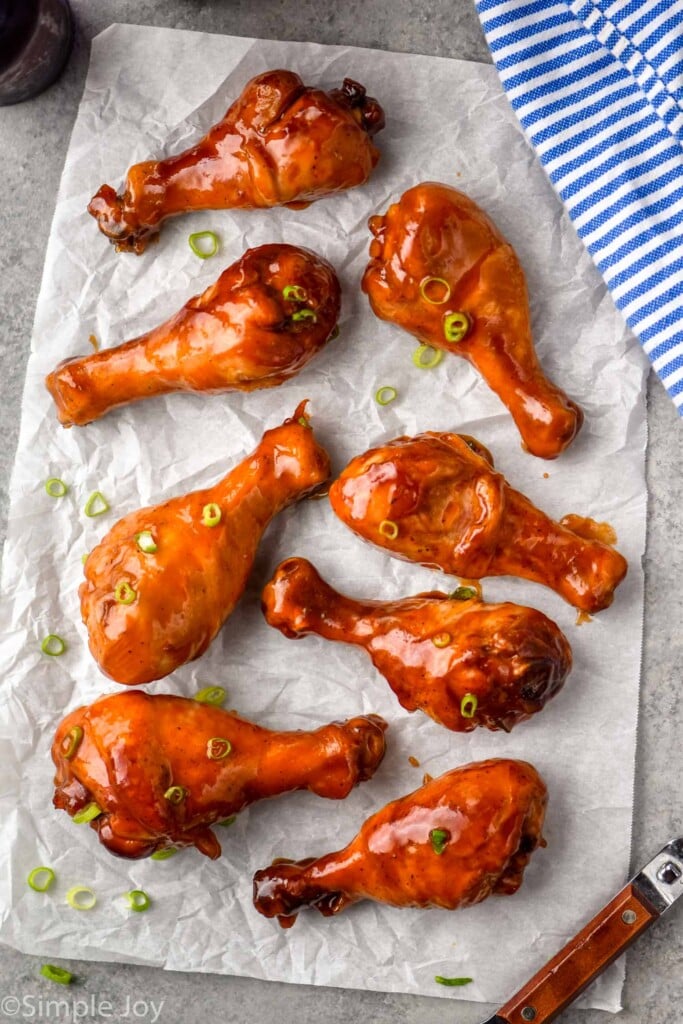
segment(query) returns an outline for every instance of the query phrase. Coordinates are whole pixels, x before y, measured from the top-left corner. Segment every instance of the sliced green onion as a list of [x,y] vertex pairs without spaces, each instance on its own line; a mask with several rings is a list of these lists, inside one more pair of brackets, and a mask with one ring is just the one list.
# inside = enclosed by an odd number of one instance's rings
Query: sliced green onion
[[311,429],[309,419],[305,416],[300,416],[297,421],[302,427],[306,428]]
[[145,553],[151,554],[157,552],[157,545],[151,532],[147,530],[135,534],[135,541],[139,549]]
[[434,646],[440,649],[447,647],[450,643],[452,639],[451,634],[447,632],[442,632],[432,637],[432,642]]
[[64,481],[59,478],[51,477],[45,483],[45,490],[50,497],[56,498],[60,498],[66,495],[68,491],[68,487]]
[[339,336],[340,332],[340,328],[338,324],[336,324],[329,337],[329,340],[333,340],[337,338]]
[[442,985],[449,986],[463,986],[472,982],[473,978],[462,977],[448,978],[440,976],[435,976],[434,981]]
[[378,529],[380,534],[392,540],[397,538],[399,531],[398,524],[391,520],[383,520],[379,525]]
[[[420,294],[425,301],[431,304],[440,305],[448,301],[451,295],[451,287],[446,279],[438,277],[425,277],[420,284]],[[443,286],[443,289],[437,288],[438,294],[434,296],[435,286]],[[428,289],[432,293],[428,295]]]
[[282,290],[283,298],[287,301],[292,301],[303,302],[307,300],[308,296],[306,291],[301,285],[287,285]]
[[39,866],[31,870],[27,878],[27,883],[30,888],[35,891],[41,893],[47,892],[55,880],[56,876],[54,870],[49,867],[43,866]]
[[208,740],[206,750],[207,757],[212,760],[221,760],[228,756],[232,749],[232,745],[228,739],[221,737],[214,737]]
[[85,565],[89,557],[89,553],[86,553],[81,556],[81,561],[83,565]]
[[429,838],[433,849],[436,854],[442,855],[448,843],[451,838],[451,834],[448,830],[436,828],[431,830],[429,834]]
[[94,491],[88,498],[84,507],[84,514],[89,517],[96,517],[103,514],[108,511],[110,507],[105,497],[98,491]]
[[60,656],[66,651],[67,647],[66,643],[59,635],[53,634],[48,634],[43,640],[41,644],[41,649],[43,653],[52,657],[56,657]]
[[[202,259],[206,259],[215,255],[218,251],[220,242],[218,236],[212,231],[206,230],[191,234],[188,239],[188,244],[195,255]],[[205,247],[205,242],[210,242],[211,246],[210,248]]]
[[313,323],[317,323],[317,315],[312,309],[302,309],[295,312],[291,315],[291,321],[297,322],[309,320]]
[[218,705],[222,704],[226,697],[226,692],[224,688],[219,686],[209,686],[202,689],[195,694],[194,698],[197,702],[212,705]]
[[429,345],[420,345],[414,352],[412,358],[414,364],[417,368],[425,370],[431,369],[437,366],[441,361],[443,357],[443,353]]
[[386,406],[396,399],[398,394],[397,390],[392,386],[382,386],[375,392],[375,401],[381,406]]
[[168,788],[164,793],[164,798],[174,805],[178,805],[183,802],[187,794],[187,790],[183,786],[175,785]]
[[121,580],[116,585],[114,591],[114,596],[116,603],[124,605],[131,605],[137,599],[137,593],[128,580]]
[[477,709],[478,703],[478,698],[473,693],[467,693],[462,697],[460,709],[462,717],[467,718],[473,718]]
[[65,969],[55,965],[49,964],[43,964],[40,969],[40,974],[48,980],[64,985],[70,984],[73,978],[72,973]]
[[220,827],[228,827],[234,824],[237,818],[236,814],[229,817],[216,823]]
[[474,599],[478,596],[477,592],[473,587],[460,586],[453,591],[448,595],[449,599],[462,601]]
[[74,823],[79,824],[87,823],[95,819],[103,813],[102,809],[94,802],[91,802],[75,814],[73,816]]
[[220,523],[222,518],[222,512],[220,506],[215,503],[207,503],[202,510],[202,524],[209,527],[214,527]]
[[461,311],[458,311],[446,316],[443,323],[443,331],[445,339],[449,342],[453,343],[457,343],[463,340],[467,334],[470,328],[470,320],[467,314]]
[[79,726],[74,726],[67,734],[62,741],[61,746],[61,751],[62,755],[65,759],[70,760],[74,757],[83,737],[83,729]]
[[66,901],[74,910],[85,911],[90,910],[96,905],[97,899],[93,890],[85,886],[73,886],[66,894]]
[[151,902],[150,898],[146,892],[139,889],[134,889],[123,894],[123,898],[127,899],[129,909],[136,912],[144,912],[151,906]]
[[179,852],[177,848],[171,847],[155,851],[150,857],[151,860],[162,861],[172,857]]

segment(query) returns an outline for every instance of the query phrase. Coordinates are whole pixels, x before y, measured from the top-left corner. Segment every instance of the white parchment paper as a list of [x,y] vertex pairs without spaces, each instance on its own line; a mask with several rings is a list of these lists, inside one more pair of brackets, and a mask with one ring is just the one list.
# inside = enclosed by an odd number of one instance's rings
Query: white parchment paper
[[[644,361],[515,122],[492,67],[444,59],[115,25],[95,40],[87,83],[72,137],[48,247],[27,375],[3,574],[1,720],[0,938],[19,949],[45,955],[138,962],[175,969],[244,974],[267,979],[417,993],[494,1002],[507,998],[622,885],[628,873],[643,602],[642,554],[646,532]],[[486,581],[485,598],[533,604],[557,620],[574,645],[575,668],[563,692],[540,714],[508,735],[480,730],[467,736],[450,733],[423,715],[404,712],[362,651],[311,637],[295,643],[265,625],[259,607],[259,591],[283,556],[307,555],[333,584],[355,597],[397,597],[453,584],[452,579],[392,559],[362,543],[336,520],[325,501],[305,502],[283,514],[269,529],[241,603],[205,657],[150,687],[153,692],[190,693],[211,682],[226,686],[229,706],[271,728],[310,728],[330,720],[375,710],[389,719],[388,754],[376,777],[340,804],[300,793],[256,806],[221,834],[224,854],[215,864],[189,850],[166,862],[116,860],[99,846],[93,832],[53,809],[50,743],[64,713],[118,687],[101,674],[88,652],[77,599],[82,556],[121,516],[136,508],[213,482],[254,446],[264,429],[282,421],[302,398],[311,398],[314,426],[339,469],[356,453],[399,434],[454,429],[473,434],[488,446],[508,479],[552,515],[579,512],[612,522],[631,568],[612,608],[578,629],[575,611],[545,587],[510,579]],[[424,178],[455,184],[481,203],[515,246],[527,272],[538,351],[547,370],[584,408],[587,420],[577,443],[555,464],[524,455],[508,412],[464,361],[447,356],[436,370],[421,372],[412,365],[413,338],[375,319],[358,287],[370,244],[366,220]],[[520,893],[456,913],[394,909],[365,903],[332,920],[304,912],[290,932],[259,916],[251,905],[251,874],[280,855],[298,858],[342,847],[373,810],[420,785],[423,775],[491,756],[517,756],[534,762],[550,787],[546,850],[535,853]],[[333,87],[346,75],[360,80],[386,106],[387,128],[378,138],[383,159],[368,186],[315,204],[305,211],[209,212],[175,219],[142,257],[115,254],[86,212],[87,201],[104,180],[118,186],[132,161],[179,151],[219,119],[250,77],[278,65],[297,70],[307,82]],[[249,247],[275,240],[310,246],[334,262],[344,290],[341,334],[296,380],[272,391],[209,397],[176,395],[128,407],[84,429],[61,429],[42,379],[64,357],[89,351],[90,333],[112,346],[163,321]],[[617,1011],[624,966],[616,965],[590,992],[586,1004]],[[220,255],[204,262],[191,254],[187,236],[211,228],[223,239]],[[71,911],[63,898],[76,882],[93,886],[99,902],[90,914]],[[59,879],[48,895],[27,888],[26,874],[37,864],[53,865]],[[130,915],[119,895],[131,887],[145,888],[155,901],[150,913]],[[83,516],[84,502],[96,488],[111,502],[111,512],[95,520]],[[65,637],[69,651],[58,659],[41,654],[40,640],[52,631]],[[54,474],[70,484],[65,499],[48,498],[42,483]],[[448,990],[434,983],[434,974],[472,976],[468,987]],[[397,387],[399,398],[383,409],[372,398],[385,383]]]

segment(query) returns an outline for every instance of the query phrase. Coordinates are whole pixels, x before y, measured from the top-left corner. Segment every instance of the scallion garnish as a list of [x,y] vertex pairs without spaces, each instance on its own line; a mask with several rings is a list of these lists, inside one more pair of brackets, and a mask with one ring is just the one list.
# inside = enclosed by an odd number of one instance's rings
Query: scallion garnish
[[220,523],[222,518],[222,512],[220,506],[216,503],[207,503],[202,510],[202,524],[208,527],[214,527]]
[[460,709],[462,717],[467,718],[473,718],[477,709],[478,703],[478,698],[473,693],[468,693],[463,696],[461,702]]
[[55,965],[49,964],[43,964],[40,969],[40,974],[48,980],[64,985],[70,984],[73,978],[72,973],[65,969]]
[[43,640],[41,644],[41,649],[43,653],[52,657],[56,657],[60,656],[66,651],[67,647],[66,643],[59,635],[53,634],[48,634]]
[[89,557],[89,553],[86,553],[81,556],[81,561],[83,565],[85,565]]
[[417,368],[425,370],[431,369],[437,366],[441,361],[443,357],[443,353],[439,350],[427,345],[422,344],[414,352],[412,358],[414,364]]
[[65,759],[70,760],[74,757],[83,737],[83,729],[79,726],[74,726],[67,734],[62,741],[61,746],[61,751],[62,755]]
[[229,817],[216,823],[220,827],[228,827],[235,823],[237,817],[235,814]]
[[27,878],[27,884],[33,890],[40,893],[47,892],[55,880],[56,876],[54,870],[49,867],[43,866],[39,866],[31,870]]
[[379,525],[378,529],[380,534],[392,540],[397,538],[399,531],[398,524],[391,520],[383,520]]
[[397,390],[392,386],[382,386],[375,392],[375,401],[381,406],[386,406],[396,399],[398,394]]
[[333,329],[329,337],[330,341],[335,339],[339,336],[340,332],[340,328],[338,324],[333,328]]
[[429,837],[433,850],[438,855],[442,855],[451,837],[449,830],[436,828],[430,831]]
[[84,507],[84,514],[89,517],[96,517],[103,514],[109,510],[110,506],[106,499],[100,491],[94,491],[88,498]]
[[168,788],[164,793],[164,798],[174,805],[178,805],[183,802],[187,794],[187,790],[183,786],[175,785]]
[[147,893],[143,890],[135,889],[127,892],[122,895],[127,900],[129,908],[135,912],[145,912],[151,905],[151,901]]
[[432,637],[432,642],[434,646],[440,649],[447,647],[450,643],[452,639],[450,633],[446,632],[442,632]]
[[145,553],[150,554],[157,552],[157,545],[150,530],[146,530],[135,534],[135,541],[139,549]]
[[451,295],[451,288],[448,282],[444,278],[436,277],[425,277],[420,284],[420,293],[423,299],[430,304],[440,305],[448,301]]
[[435,976],[434,981],[442,985],[449,986],[463,986],[472,982],[473,978],[463,977],[458,977],[450,978],[439,976]]
[[81,911],[91,910],[96,905],[97,899],[93,890],[85,886],[73,886],[66,894],[66,901],[72,908]]
[[228,756],[232,749],[232,745],[228,739],[221,737],[214,737],[208,740],[206,749],[207,757],[212,760],[221,760]]
[[218,251],[220,242],[218,236],[212,231],[206,230],[190,234],[188,240],[188,244],[195,255],[202,259],[206,259],[215,255]]
[[311,429],[309,419],[305,416],[300,416],[297,421],[303,428]]
[[444,318],[443,327],[444,336],[447,341],[453,343],[457,343],[463,340],[469,331],[470,325],[470,320],[467,314],[461,311],[449,314]]
[[448,595],[449,599],[462,601],[474,599],[478,596],[477,592],[473,587],[460,586],[453,591]]
[[95,352],[99,352],[99,342],[95,334],[91,333],[89,336],[88,340]]
[[170,858],[179,852],[177,848],[173,847],[162,849],[154,852],[150,857],[151,860],[162,861]]
[[79,824],[87,823],[95,819],[103,813],[102,809],[95,802],[91,802],[84,807],[73,816],[74,823]]
[[282,290],[283,298],[287,301],[305,302],[308,297],[306,290],[301,285],[287,285]]
[[114,596],[116,603],[124,605],[130,605],[136,601],[137,593],[129,581],[125,580],[121,580],[116,585],[114,591]]
[[68,491],[68,487],[62,479],[54,477],[50,477],[45,483],[45,490],[50,497],[55,498],[60,498],[66,495]]
[[305,308],[307,309],[302,309],[295,312],[291,315],[291,320],[294,322],[299,322],[309,320],[313,323],[317,323],[317,315],[313,310]]
[[194,698],[197,702],[212,705],[218,705],[222,704],[226,697],[226,692],[224,688],[219,686],[209,686],[202,689],[195,694]]

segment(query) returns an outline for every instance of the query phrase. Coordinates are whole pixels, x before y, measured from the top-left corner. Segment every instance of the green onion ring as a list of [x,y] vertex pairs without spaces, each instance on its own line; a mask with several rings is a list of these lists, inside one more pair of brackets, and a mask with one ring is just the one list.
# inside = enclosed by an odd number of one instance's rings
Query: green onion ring
[[183,786],[175,785],[168,788],[164,793],[164,798],[172,804],[176,806],[183,802],[187,794],[187,790]]
[[[414,352],[412,358],[414,364],[418,369],[427,370],[435,368],[441,361],[443,357],[443,352],[428,345],[422,344]],[[427,355],[428,361],[424,360]]]
[[398,394],[397,390],[392,386],[385,385],[379,388],[376,392],[374,397],[378,405],[385,406],[389,404],[397,398]]
[[103,812],[101,808],[95,802],[91,802],[84,807],[74,815],[72,820],[77,824],[82,824],[90,822],[100,816]]
[[430,831],[429,838],[433,849],[436,854],[439,855],[443,854],[448,843],[451,838],[451,834],[448,830],[436,828]]
[[452,639],[451,634],[447,632],[442,632],[432,637],[432,642],[434,646],[440,649],[447,647],[450,643]]
[[286,285],[282,290],[282,295],[286,302],[287,301],[305,302],[308,297],[306,290],[301,285]]
[[380,534],[392,540],[397,538],[399,531],[398,525],[393,520],[383,520],[379,525],[378,529]]
[[144,890],[136,889],[124,893],[123,896],[127,901],[130,909],[135,912],[145,912],[151,905],[151,899]]
[[74,757],[83,737],[83,731],[82,727],[77,725],[72,728],[63,739],[60,747],[62,756],[67,760],[71,760]]
[[449,978],[436,975],[434,979],[437,983],[447,986],[463,986],[471,983],[474,979],[465,977]]
[[174,847],[169,847],[158,850],[151,854],[150,859],[157,861],[162,861],[170,858],[180,851]]
[[155,553],[158,548],[151,532],[152,531],[147,530],[135,533],[135,541],[138,548],[143,552],[149,554]]
[[88,518],[96,517],[103,514],[109,510],[110,506],[106,499],[100,491],[94,491],[88,498],[84,507],[84,513]]
[[128,606],[134,603],[137,597],[137,593],[128,580],[121,580],[116,585],[114,591],[114,598],[116,603]]
[[62,479],[54,477],[50,477],[45,483],[45,490],[50,497],[55,498],[60,498],[66,495],[68,491],[68,487]]
[[232,815],[227,818],[216,823],[220,827],[228,827],[234,824],[236,820],[237,816],[236,815]]
[[[46,892],[52,885],[56,877],[54,870],[46,866],[39,866],[31,870],[27,878],[27,884],[33,890],[40,893]],[[43,881],[38,881],[41,875],[45,876]]]
[[462,601],[477,598],[478,595],[476,590],[472,587],[460,586],[447,595],[449,599]]
[[309,320],[313,323],[317,323],[317,315],[313,310],[305,308],[307,309],[302,309],[295,312],[291,315],[291,320],[294,322],[299,322]]
[[[188,244],[195,255],[202,259],[206,259],[213,256],[218,252],[220,241],[218,237],[213,231],[206,230],[190,234],[188,240]],[[202,249],[201,244],[205,240],[210,240],[212,244],[211,249]]]
[[40,974],[48,980],[64,985],[70,984],[73,978],[72,973],[65,969],[55,965],[49,964],[43,964],[40,969]]
[[201,523],[208,527],[214,527],[220,523],[222,518],[222,512],[220,506],[216,503],[210,503],[203,505]]
[[[422,297],[427,303],[435,305],[441,305],[448,301],[451,295],[451,287],[446,279],[439,277],[425,277],[420,284],[420,293]],[[427,293],[427,288],[434,284],[439,284],[444,286],[446,290],[442,298],[436,298],[430,297]]]
[[222,704],[226,697],[226,692],[224,688],[219,686],[209,686],[200,690],[195,694],[194,698],[197,702],[216,706]]
[[221,737],[213,737],[207,741],[206,752],[208,758],[212,760],[222,760],[230,754],[232,749],[232,745],[228,739]]
[[65,641],[58,634],[48,634],[43,640],[41,644],[41,649],[44,654],[53,657],[58,657],[65,653],[67,646]]
[[445,339],[449,342],[453,343],[457,343],[463,340],[467,334],[471,325],[469,316],[464,311],[457,311],[446,316],[443,323],[443,331]]
[[[96,905],[97,899],[93,890],[88,887],[78,885],[71,888],[66,894],[66,901],[73,909],[81,911],[91,910]],[[85,896],[85,899],[80,898]]]
[[478,705],[478,698],[473,693],[467,693],[462,697],[460,709],[462,717],[467,718],[473,718],[476,712]]

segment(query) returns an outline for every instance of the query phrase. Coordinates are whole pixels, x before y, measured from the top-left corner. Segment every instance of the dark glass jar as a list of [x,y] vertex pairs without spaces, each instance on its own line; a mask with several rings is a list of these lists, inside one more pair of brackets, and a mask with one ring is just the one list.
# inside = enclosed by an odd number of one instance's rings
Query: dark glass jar
[[73,41],[73,20],[68,0],[0,0],[0,106],[17,103],[36,95],[52,83],[64,67]]

